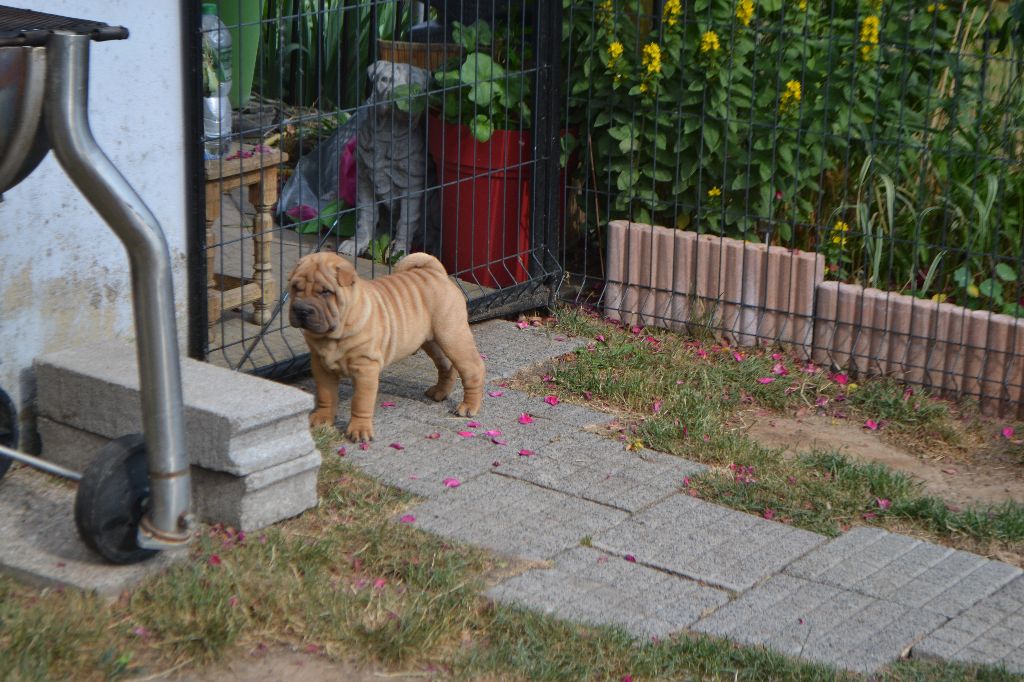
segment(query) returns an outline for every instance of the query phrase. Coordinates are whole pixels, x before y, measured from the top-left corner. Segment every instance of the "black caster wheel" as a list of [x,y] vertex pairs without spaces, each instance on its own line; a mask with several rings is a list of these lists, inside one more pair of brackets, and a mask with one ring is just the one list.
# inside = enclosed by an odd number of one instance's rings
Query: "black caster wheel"
[[115,439],[104,446],[86,468],[80,480],[75,502],[75,518],[80,537],[88,546],[110,562],[120,564],[136,563],[155,555],[158,551],[140,548],[137,544],[137,531],[139,523],[148,509],[150,492],[145,443],[141,434],[132,434]]
[[[0,445],[12,449],[16,449],[18,445],[18,423],[17,412],[13,403],[7,393],[0,389]],[[0,480],[4,477],[13,460],[6,457],[0,456]]]

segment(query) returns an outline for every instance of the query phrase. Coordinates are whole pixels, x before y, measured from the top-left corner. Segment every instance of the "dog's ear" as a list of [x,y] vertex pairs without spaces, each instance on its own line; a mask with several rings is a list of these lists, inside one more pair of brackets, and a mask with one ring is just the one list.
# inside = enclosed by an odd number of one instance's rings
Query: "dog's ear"
[[421,88],[422,92],[426,92],[429,90],[432,74],[429,70],[417,67],[409,66],[409,81],[410,85],[417,85]]
[[367,68],[368,77],[371,82],[376,82],[380,74],[383,73],[385,68],[391,66],[391,63],[383,60],[377,60]]
[[335,264],[335,272],[336,280],[340,286],[349,286],[353,285],[356,279],[356,269],[349,261],[339,256]]

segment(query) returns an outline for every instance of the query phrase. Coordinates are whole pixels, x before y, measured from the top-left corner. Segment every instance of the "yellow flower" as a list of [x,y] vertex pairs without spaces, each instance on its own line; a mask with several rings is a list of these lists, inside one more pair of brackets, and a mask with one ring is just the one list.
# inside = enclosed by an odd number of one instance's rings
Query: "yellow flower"
[[644,82],[642,82],[639,86],[639,91],[642,93],[647,93],[649,89],[648,83]]
[[870,61],[874,47],[879,43],[879,18],[875,15],[869,15],[862,21],[860,32],[860,40],[863,44],[860,50],[863,61]]
[[943,3],[936,4],[929,4],[927,8],[927,13],[933,13],[937,11],[942,11],[947,9],[947,6]]
[[749,26],[754,12],[754,5],[753,0],[740,0],[737,4],[735,16],[744,26]]
[[609,56],[608,65],[609,68],[614,68],[617,61],[623,54],[624,50],[622,43],[618,41],[614,41],[609,46],[607,50]]
[[663,20],[665,24],[671,27],[676,25],[678,22],[678,18],[681,13],[681,0],[667,0],[663,9]]
[[938,303],[943,303],[948,299],[948,295],[944,293],[939,293],[932,296],[931,300]]
[[800,0],[798,6],[801,11],[806,11],[808,7],[808,0]]
[[642,63],[646,68],[648,74],[660,73],[662,65],[661,58],[661,49],[657,43],[652,42],[643,47]]
[[844,221],[840,220],[837,221],[832,230],[831,243],[836,244],[842,247],[846,245],[847,239],[846,233],[849,231],[849,225]]
[[721,194],[721,190],[718,186],[714,186],[708,190],[707,194],[709,198],[718,198]]
[[700,52],[704,54],[716,52],[720,49],[720,45],[719,38],[716,32],[712,31],[706,31],[701,38]]
[[799,81],[791,80],[786,83],[786,90],[781,94],[779,108],[781,112],[785,112],[801,101],[802,93],[801,83]]

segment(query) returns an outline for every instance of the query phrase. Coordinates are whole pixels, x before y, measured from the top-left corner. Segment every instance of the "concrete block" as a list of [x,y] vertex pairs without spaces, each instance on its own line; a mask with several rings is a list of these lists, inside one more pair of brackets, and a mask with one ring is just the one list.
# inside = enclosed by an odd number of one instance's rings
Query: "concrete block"
[[[206,469],[244,475],[305,455],[312,449],[307,416],[312,407],[312,397],[297,389],[186,358],[181,359],[185,408],[186,444],[191,462]],[[38,410],[41,417],[108,438],[142,431],[135,349],[128,345],[105,343],[39,356],[35,362],[38,386]],[[66,460],[75,455],[66,453],[58,456]]]
[[742,592],[825,541],[823,536],[724,508],[683,495],[674,495],[594,538],[594,546],[621,556],[632,554],[638,562],[730,590]]
[[568,548],[577,546],[582,538],[595,535],[621,521],[626,513],[501,476],[480,476],[408,511],[417,517],[416,525],[425,530],[504,553],[517,552],[521,557],[531,559],[547,559]]
[[1022,573],[1018,568],[965,552],[953,550],[877,529],[855,529],[811,552],[785,569],[787,573],[811,578],[820,582],[908,606],[921,608],[948,617],[955,616],[990,595]]
[[1024,674],[1024,576],[1019,575],[947,622],[913,647],[912,654],[915,658],[948,660],[969,664],[981,664],[1002,666],[1012,673]]
[[[321,459],[318,452],[311,448],[304,455],[243,476],[210,470],[197,466],[191,468],[193,511],[203,523],[223,523],[247,531],[253,530],[299,514],[317,504],[316,481]],[[43,444],[43,452],[48,459],[80,471],[109,439],[40,417],[39,428]],[[73,457],[66,456],[68,452],[80,453]]]
[[691,629],[728,638],[749,645],[762,645],[790,655],[862,673],[873,673],[900,657],[908,647],[946,621],[940,614],[922,611],[810,580],[781,574],[772,577],[696,623]]

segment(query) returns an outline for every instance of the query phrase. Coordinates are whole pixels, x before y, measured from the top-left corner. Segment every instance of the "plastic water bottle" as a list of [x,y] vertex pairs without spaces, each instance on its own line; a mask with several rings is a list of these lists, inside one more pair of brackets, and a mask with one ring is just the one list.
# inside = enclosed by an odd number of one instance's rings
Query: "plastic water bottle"
[[228,95],[231,89],[232,66],[230,33],[217,15],[217,4],[205,2],[202,6],[202,22],[205,90],[203,103],[204,139],[207,158],[219,158],[227,151],[232,130],[232,110]]

